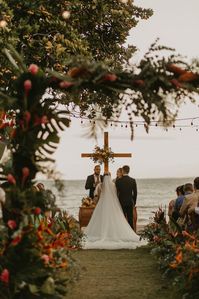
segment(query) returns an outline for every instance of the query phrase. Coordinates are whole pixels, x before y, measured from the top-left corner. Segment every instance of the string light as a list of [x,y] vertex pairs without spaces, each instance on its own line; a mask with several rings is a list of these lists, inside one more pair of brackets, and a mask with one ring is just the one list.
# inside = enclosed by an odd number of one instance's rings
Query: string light
[[[132,119],[131,121],[121,120],[115,120],[111,119],[109,120],[105,120],[102,118],[96,119],[92,121],[86,116],[80,117],[78,112],[72,113],[71,111],[70,116],[77,119],[81,118],[81,124],[85,123],[84,122],[84,121],[88,121],[91,123],[96,124],[96,121],[105,121],[107,125],[118,127],[118,123],[122,129],[123,127],[127,128],[130,126],[130,127],[134,125],[135,125],[135,127],[143,126],[148,129],[148,128],[153,127],[165,128],[164,122],[163,121],[153,120],[148,124],[143,120],[135,120],[132,124]],[[175,120],[175,124],[173,124],[166,126],[169,128],[179,128],[180,131],[182,131],[182,128],[196,128],[196,131],[199,131],[198,129],[199,125],[199,116],[197,117],[179,118]],[[191,120],[190,124],[182,124],[182,122],[186,122]],[[194,120],[198,120],[198,124],[194,124]],[[169,129],[165,130],[168,131],[168,130]]]

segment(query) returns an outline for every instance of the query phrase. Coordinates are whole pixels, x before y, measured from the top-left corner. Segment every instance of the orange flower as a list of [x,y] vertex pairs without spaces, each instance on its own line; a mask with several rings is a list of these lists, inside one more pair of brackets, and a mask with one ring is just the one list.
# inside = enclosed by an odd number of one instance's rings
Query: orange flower
[[197,74],[192,73],[194,72],[185,72],[185,73],[179,76],[178,80],[181,82],[191,82],[196,80],[199,79],[199,75]]
[[173,262],[169,264],[170,268],[174,268],[173,269],[177,268],[178,264],[179,263]]
[[174,64],[170,64],[168,65],[167,66],[167,70],[169,70],[169,71],[174,73],[175,74],[181,75],[185,73],[187,71],[183,69]]
[[190,234],[186,231],[182,231],[182,235],[185,237],[187,237],[193,240],[197,239],[194,237],[196,236],[194,236]]
[[71,69],[70,69],[67,74],[68,75],[74,78],[81,77],[89,74],[89,72],[86,68],[82,67],[75,67]]
[[176,256],[175,258],[178,264],[182,263],[182,259],[183,255],[182,256],[182,251],[179,251],[179,252]]

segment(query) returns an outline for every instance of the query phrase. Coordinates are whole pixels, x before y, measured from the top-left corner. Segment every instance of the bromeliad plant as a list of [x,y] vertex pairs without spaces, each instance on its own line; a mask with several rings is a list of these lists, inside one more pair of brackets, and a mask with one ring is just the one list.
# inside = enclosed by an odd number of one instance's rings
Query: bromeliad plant
[[198,293],[199,275],[199,231],[195,231],[195,232],[191,234],[186,231],[182,230],[177,223],[173,223],[176,229],[174,230],[168,225],[166,221],[164,212],[160,208],[155,214],[153,220],[150,224],[146,226],[142,234],[142,237],[148,240],[150,245],[152,248],[152,253],[158,257],[158,262],[160,267],[164,274],[169,276],[172,280],[173,284],[178,287],[179,293],[186,294],[187,298],[198,298],[199,292]]

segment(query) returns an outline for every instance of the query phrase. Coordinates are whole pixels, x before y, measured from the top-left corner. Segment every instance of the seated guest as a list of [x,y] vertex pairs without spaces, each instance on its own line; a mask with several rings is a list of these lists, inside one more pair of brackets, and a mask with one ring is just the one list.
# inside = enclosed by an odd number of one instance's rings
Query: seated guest
[[196,210],[194,209],[197,208],[199,205],[199,177],[196,177],[194,180],[194,192],[191,194],[186,195],[184,200],[180,209],[180,216],[183,217],[193,214],[191,213]]
[[176,202],[178,201],[180,202],[184,200],[184,185],[180,185],[182,186],[178,186],[176,189],[177,198],[171,202],[169,204],[169,214],[170,214],[169,216],[173,218],[176,222],[179,217],[179,212],[176,208]]
[[194,189],[193,190],[193,185],[190,183],[186,183],[183,187],[183,193],[185,193],[180,195],[180,197],[179,195],[175,202],[175,205],[174,210],[179,213],[181,207],[183,202],[186,195],[191,194],[193,193]]
[[100,171],[101,171],[100,165],[96,165],[94,168],[94,174],[88,176],[86,181],[85,188],[87,190],[89,190],[89,197],[93,199],[94,197],[94,193],[95,189],[99,183],[101,183],[103,181],[103,177],[104,176],[100,175]]

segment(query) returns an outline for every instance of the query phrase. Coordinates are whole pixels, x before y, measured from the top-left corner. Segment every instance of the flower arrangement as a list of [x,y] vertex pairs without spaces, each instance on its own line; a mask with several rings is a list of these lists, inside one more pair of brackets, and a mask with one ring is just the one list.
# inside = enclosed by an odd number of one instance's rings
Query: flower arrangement
[[166,222],[165,215],[162,209],[159,209],[155,214],[152,220],[152,222],[147,225],[142,233],[142,237],[149,240],[149,244],[152,248],[152,253],[157,256],[160,269],[165,273],[163,274],[172,277],[173,285],[177,286],[177,292],[181,294],[181,295],[186,294],[187,298],[198,298],[199,294],[198,286],[199,280],[199,229],[191,233],[182,229],[178,224],[174,222],[175,230],[169,226],[170,225]]
[[[69,251],[80,247],[81,232],[77,235],[77,230],[73,219],[63,214],[59,214],[56,218],[48,219],[43,216],[40,220],[39,225],[35,225],[35,218],[26,217],[19,227],[14,220],[7,221],[7,229],[1,225],[0,230],[1,236],[0,241],[0,287],[2,299],[11,298],[61,298],[67,292],[70,282],[76,280],[79,271],[77,265],[71,256]],[[30,255],[31,257],[28,263],[26,262]],[[37,216],[39,221],[39,215],[35,215]],[[28,252],[27,248],[30,248]]]
[[94,162],[94,163],[98,163],[101,164],[105,162],[105,161],[109,161],[114,162],[114,153],[112,151],[110,147],[106,149],[102,148],[98,147],[100,146],[95,146],[93,154],[91,158]]
[[82,199],[82,203],[81,207],[85,207],[94,208],[96,205],[96,203],[92,198],[88,197],[83,197]]

